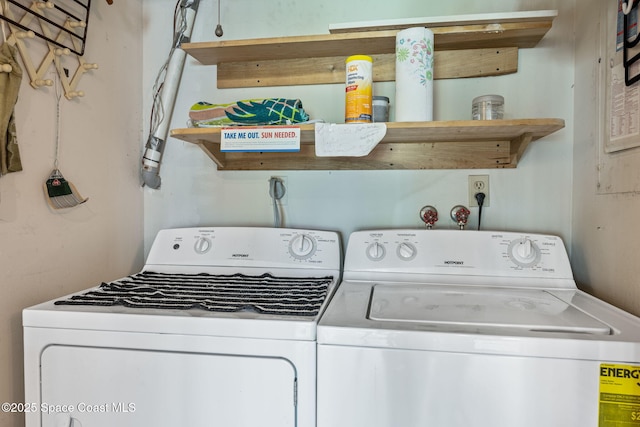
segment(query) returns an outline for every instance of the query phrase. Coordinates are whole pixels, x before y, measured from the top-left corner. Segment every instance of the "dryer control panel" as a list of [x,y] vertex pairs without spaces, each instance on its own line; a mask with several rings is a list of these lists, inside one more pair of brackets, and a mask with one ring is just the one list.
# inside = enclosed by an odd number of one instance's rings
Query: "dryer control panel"
[[341,266],[341,245],[339,236],[336,232],[302,229],[247,227],[200,227],[198,228],[181,228],[162,230],[158,233],[147,258],[147,265],[162,266],[191,266],[210,267],[219,266],[228,267],[233,266],[271,268],[317,268],[339,270]]
[[348,271],[397,274],[412,274],[473,277],[539,278],[574,280],[564,244],[558,236],[527,233],[456,230],[430,230],[390,229],[388,230],[370,230],[354,232],[349,239],[345,259],[345,276]]

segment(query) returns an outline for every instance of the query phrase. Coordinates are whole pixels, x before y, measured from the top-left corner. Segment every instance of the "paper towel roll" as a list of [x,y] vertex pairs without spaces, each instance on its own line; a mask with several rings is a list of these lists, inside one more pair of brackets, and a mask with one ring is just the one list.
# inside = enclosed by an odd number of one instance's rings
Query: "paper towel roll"
[[434,54],[434,36],[432,31],[423,27],[415,27],[399,31],[396,37],[396,98],[395,102],[396,116],[396,121],[433,121],[433,76]]

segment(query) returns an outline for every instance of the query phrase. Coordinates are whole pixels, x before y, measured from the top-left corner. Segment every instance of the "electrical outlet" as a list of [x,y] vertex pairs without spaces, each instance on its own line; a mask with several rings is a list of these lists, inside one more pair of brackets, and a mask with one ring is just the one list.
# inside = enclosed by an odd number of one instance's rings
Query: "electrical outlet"
[[480,192],[485,193],[485,198],[483,203],[483,207],[488,207],[489,205],[490,198],[489,175],[468,175],[468,182],[469,204],[470,207],[478,207],[478,204],[475,195]]
[[[284,190],[284,195],[278,201],[278,203],[282,206],[286,206],[288,202],[288,178],[285,176],[271,176],[270,178],[275,178],[282,182]],[[269,203],[272,205],[273,201],[271,194],[271,190],[270,186],[271,184],[269,181]]]

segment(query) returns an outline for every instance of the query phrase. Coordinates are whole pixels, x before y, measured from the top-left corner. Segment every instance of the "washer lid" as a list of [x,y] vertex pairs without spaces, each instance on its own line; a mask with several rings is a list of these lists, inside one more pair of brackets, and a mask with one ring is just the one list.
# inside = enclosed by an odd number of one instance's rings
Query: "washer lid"
[[[575,307],[549,291],[538,289],[524,289],[454,286],[420,285],[390,285],[380,284],[374,286],[367,315],[369,319],[382,322],[402,322],[427,325],[454,326],[458,329],[501,328],[510,330],[599,334],[607,335],[611,333],[610,327]],[[560,295],[562,291],[553,291]]]

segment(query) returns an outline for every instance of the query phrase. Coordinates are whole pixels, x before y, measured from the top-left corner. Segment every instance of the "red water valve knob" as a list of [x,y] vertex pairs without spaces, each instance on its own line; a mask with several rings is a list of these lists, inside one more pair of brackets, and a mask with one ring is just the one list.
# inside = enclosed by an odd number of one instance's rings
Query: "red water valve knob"
[[435,207],[427,205],[423,207],[420,211],[420,217],[422,221],[426,224],[426,229],[432,229],[438,220],[438,213]]
[[464,229],[468,221],[470,214],[470,210],[464,206],[460,205],[457,205],[452,208],[451,213],[451,217],[457,224],[461,230]]

